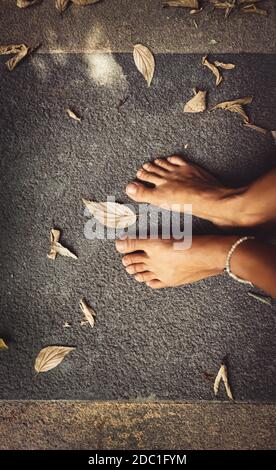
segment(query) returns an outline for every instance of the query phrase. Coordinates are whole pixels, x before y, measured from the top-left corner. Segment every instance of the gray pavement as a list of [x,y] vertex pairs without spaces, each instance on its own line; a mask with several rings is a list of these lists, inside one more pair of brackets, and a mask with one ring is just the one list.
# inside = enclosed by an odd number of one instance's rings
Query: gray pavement
[[[1,158],[0,188],[1,220],[1,313],[0,336],[7,339],[11,349],[0,353],[0,398],[5,399],[132,399],[213,400],[212,383],[206,380],[206,374],[216,374],[223,355],[228,354],[230,377],[236,400],[275,401],[276,380],[275,311],[249,297],[247,289],[224,275],[185,287],[154,292],[132,280],[124,271],[112,241],[88,241],[83,234],[85,222],[81,197],[103,200],[108,195],[115,195],[118,201],[129,202],[123,189],[141,164],[156,156],[178,152],[211,171],[228,184],[238,185],[247,183],[275,165],[275,145],[272,138],[243,128],[239,116],[221,111],[196,115],[183,115],[182,106],[192,95],[192,88],[207,89],[210,106],[220,101],[253,95],[255,101],[247,108],[251,119],[258,125],[275,129],[276,113],[275,85],[276,81],[275,56],[259,54],[217,55],[212,58],[236,63],[236,70],[225,73],[226,81],[216,90],[211,72],[201,66],[201,55],[157,55],[153,85],[149,90],[134,66],[131,54],[37,54],[27,60],[11,73],[6,72],[1,58],[0,120]],[[36,355],[42,347],[55,344],[76,346],[76,350],[55,370],[35,377],[33,366]],[[78,261],[61,258],[52,263],[46,256],[49,248],[49,229],[60,226],[63,241],[79,255]],[[97,324],[94,330],[79,324],[82,318],[78,303],[81,296],[85,296],[97,312]],[[194,220],[194,233],[217,233],[217,229],[207,222]],[[64,111],[69,106],[83,117],[82,124],[70,120]],[[128,96],[126,103],[118,111],[118,102]],[[62,328],[65,321],[72,323],[72,328]],[[223,391],[218,398],[226,399]]]
[[[6,43],[25,41],[31,45],[41,43],[40,52],[92,52],[96,51],[131,52],[134,44],[141,41],[156,53],[168,52],[179,53],[204,53],[208,52],[221,53],[238,53],[242,52],[263,53],[276,52],[276,15],[275,2],[271,0],[263,1],[262,5],[269,13],[268,17],[252,14],[242,14],[236,11],[225,21],[224,11],[214,11],[212,7],[207,0],[199,1],[205,7],[202,12],[194,16],[189,14],[189,9],[175,8],[162,8],[162,0],[103,0],[97,4],[86,7],[77,7],[72,5],[60,16],[54,6],[54,0],[42,0],[40,4],[26,9],[20,9],[15,6],[16,0],[1,0],[1,13],[0,20],[1,42]],[[210,44],[212,40],[216,40],[216,44]]]

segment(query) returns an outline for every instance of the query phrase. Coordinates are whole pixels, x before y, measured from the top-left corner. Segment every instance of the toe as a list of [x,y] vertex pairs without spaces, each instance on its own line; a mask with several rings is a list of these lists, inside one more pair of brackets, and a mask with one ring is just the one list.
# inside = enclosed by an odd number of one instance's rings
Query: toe
[[126,188],[126,192],[129,197],[135,201],[140,202],[146,202],[151,203],[154,189],[150,188],[146,188],[143,184],[135,182],[129,184]]
[[184,166],[188,164],[183,160],[184,159],[178,156],[170,156],[169,158],[168,156],[168,161],[173,164],[176,165],[180,166]]
[[122,258],[122,263],[125,267],[129,266],[133,264],[140,263],[145,263],[147,259],[147,257],[145,254],[139,253],[130,253]]
[[126,269],[127,273],[132,275],[138,273],[142,273],[148,269],[144,263],[135,263],[137,264],[132,264],[126,267]]
[[154,173],[160,176],[166,176],[167,171],[154,163],[148,163],[150,162],[143,164],[143,167],[147,172]]
[[156,165],[168,171],[173,171],[175,168],[175,166],[166,159],[156,159],[154,162]]
[[139,169],[137,173],[137,177],[141,180],[147,182],[157,185],[161,183],[162,182],[162,178],[156,174],[145,170],[146,169]]
[[136,281],[141,282],[146,282],[144,283],[151,282],[154,278],[155,280],[156,275],[154,273],[147,271],[143,271],[145,272],[140,272],[134,276]]
[[135,239],[126,238],[128,239],[120,240],[116,240],[116,249],[121,253],[131,253],[135,251],[146,251],[147,243],[151,240]]
[[155,279],[151,280],[146,282],[147,286],[148,286],[154,289],[159,289],[167,287],[164,283],[159,280]]

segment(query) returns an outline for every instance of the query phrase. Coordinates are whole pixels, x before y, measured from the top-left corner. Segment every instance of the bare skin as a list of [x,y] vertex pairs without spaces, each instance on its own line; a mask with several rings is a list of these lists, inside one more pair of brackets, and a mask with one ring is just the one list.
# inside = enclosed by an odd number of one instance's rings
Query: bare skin
[[[259,179],[251,185],[235,189],[226,187],[206,171],[196,165],[188,163],[178,156],[173,156],[166,159],[157,159],[152,163],[146,163],[137,173],[137,177],[140,181],[129,184],[126,189],[128,196],[138,202],[147,202],[164,208],[183,211],[183,204],[193,204],[193,215],[207,219],[219,225],[226,226],[243,226],[247,227],[259,225],[269,221],[276,221],[276,199],[275,195],[276,177],[276,169]],[[147,187],[144,182],[154,184],[153,188]],[[179,208],[174,206],[179,204]]]
[[[182,205],[188,203],[193,205],[193,213],[221,225],[234,225],[254,226],[276,220],[276,170],[273,170],[250,185],[237,190],[226,188],[208,173],[197,166],[186,163],[182,158],[174,156],[164,160],[157,159],[154,163],[145,164],[137,173],[139,180],[153,184],[154,188],[149,188],[140,182],[131,183],[126,190],[127,194],[134,200],[138,202],[146,202],[169,209],[175,209],[175,204]],[[222,273],[226,264],[227,254],[239,237],[227,236],[194,236],[191,249],[185,250],[178,250],[176,240],[132,240],[128,239],[115,242],[118,251],[126,254],[122,261],[127,272],[139,282],[144,282],[150,287],[155,289],[180,286]],[[243,279],[247,280],[276,297],[276,247],[253,240],[244,243],[237,248],[231,260],[231,268],[232,272]]]

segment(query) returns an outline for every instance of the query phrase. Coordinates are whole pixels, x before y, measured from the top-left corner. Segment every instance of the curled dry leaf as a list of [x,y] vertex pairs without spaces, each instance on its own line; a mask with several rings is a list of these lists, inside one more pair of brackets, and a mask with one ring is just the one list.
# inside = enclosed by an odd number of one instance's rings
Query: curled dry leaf
[[63,328],[71,328],[71,324],[70,323],[66,321],[63,325]]
[[51,229],[50,235],[50,239],[51,245],[50,251],[47,255],[49,259],[55,260],[57,254],[62,255],[60,256],[70,257],[77,260],[77,256],[70,251],[70,250],[66,248],[59,242],[60,236],[61,234],[59,230],[55,229]]
[[190,14],[193,15],[201,12],[202,10],[203,12],[203,8],[202,7],[198,9],[194,9],[190,10]]
[[202,112],[206,110],[206,91],[198,91],[193,98],[188,101],[185,105],[183,109],[184,113],[195,113]]
[[89,323],[91,327],[94,327],[95,323],[96,312],[88,305],[84,299],[81,299],[80,302],[80,307],[84,315],[85,320],[85,324],[87,322]]
[[208,61],[207,56],[204,56],[202,60],[202,64],[210,69],[215,76],[216,78],[216,86],[217,86],[222,82],[223,78],[220,73],[217,67],[212,63]]
[[276,130],[272,130],[271,133],[272,136],[274,140],[274,141],[276,145]]
[[235,64],[229,63],[225,63],[217,61],[214,62],[214,63],[216,67],[222,68],[223,69],[230,70],[235,68]]
[[196,10],[200,9],[199,8],[198,0],[169,0],[167,1],[163,1],[163,7],[174,7],[191,8]]
[[223,361],[217,375],[215,379],[214,386],[214,392],[216,397],[218,392],[221,380],[223,380],[224,385],[226,390],[227,395],[229,399],[233,400],[233,396],[230,385],[229,384],[228,378],[227,367],[225,363]]
[[152,53],[147,47],[142,45],[143,44],[136,44],[135,46],[134,44],[133,56],[135,64],[138,70],[144,77],[147,82],[149,88],[154,74],[155,65],[155,62],[154,57]]
[[66,355],[68,355],[71,351],[75,349],[74,347],[54,346],[49,346],[42,349],[39,353],[35,361],[35,368],[36,372],[40,373],[42,372],[46,372],[54,368],[62,362]]
[[57,10],[61,13],[65,11],[68,5],[70,0],[55,0],[55,6]]
[[0,339],[0,350],[7,349],[8,349],[8,347],[4,340],[1,338]]
[[242,7],[240,11],[243,13],[251,13],[258,14],[263,16],[267,16],[268,14],[267,10],[262,9],[258,8],[254,5],[250,5]]
[[6,62],[6,65],[9,71],[11,71],[16,67],[18,63],[30,53],[35,49],[29,47],[24,44],[19,44],[21,45],[16,45],[0,46],[0,55],[3,55],[14,54],[14,57],[13,57]]
[[81,122],[81,118],[76,115],[74,111],[73,111],[68,108],[67,110],[66,108],[66,111],[69,117],[78,122]]
[[22,44],[18,45],[14,45],[0,46],[0,55],[5,55],[16,54],[21,50],[22,46]]
[[17,3],[16,3],[19,8],[26,8],[32,5],[41,1],[42,0],[17,0]]
[[245,127],[249,128],[258,132],[267,135],[269,131],[266,129],[260,127],[248,122],[246,122],[244,123],[244,127]]
[[112,202],[99,202],[101,203],[93,202],[82,198],[84,204],[90,212],[101,224],[106,226],[110,228],[122,229],[128,227],[132,225],[136,222],[137,216],[130,208],[125,205]]
[[235,8],[235,3],[227,2],[220,2],[214,1],[216,2],[211,1],[212,5],[216,8],[221,9],[226,9],[224,10],[230,9],[230,10],[234,8]]
[[245,112],[242,106],[251,103],[253,98],[251,97],[245,97],[247,98],[242,98],[230,101],[223,102],[218,104],[210,110],[222,109],[237,113],[241,115],[244,121],[244,122],[249,123],[249,118]]

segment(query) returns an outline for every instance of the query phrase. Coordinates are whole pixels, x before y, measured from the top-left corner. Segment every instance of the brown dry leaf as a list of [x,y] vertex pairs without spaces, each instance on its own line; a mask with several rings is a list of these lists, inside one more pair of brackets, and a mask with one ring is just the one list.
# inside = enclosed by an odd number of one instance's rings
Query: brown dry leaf
[[63,328],[71,328],[71,324],[70,323],[66,321],[63,325]]
[[32,5],[41,1],[42,0],[17,0],[17,6],[20,8],[26,8]]
[[248,122],[245,122],[244,125],[244,127],[246,127],[256,131],[263,134],[267,134],[268,132],[268,130],[260,127]]
[[49,259],[55,260],[57,254],[62,255],[60,256],[70,257],[77,260],[77,256],[70,251],[70,250],[66,248],[59,242],[60,236],[60,231],[55,229],[51,229],[50,235],[50,239],[51,245],[50,251],[47,255]]
[[217,61],[214,62],[214,63],[216,67],[217,67],[228,70],[234,69],[236,67],[235,64],[229,63],[225,63]]
[[162,3],[163,7],[174,7],[191,8],[196,10],[200,9],[199,8],[198,0],[167,0],[169,1],[165,1]]
[[227,367],[225,363],[223,362],[215,379],[214,386],[214,392],[216,397],[218,392],[221,380],[223,380],[227,395],[229,399],[233,400],[233,396],[232,393],[228,380]]
[[214,107],[211,110],[221,109],[226,110],[240,114],[244,120],[244,122],[248,123],[249,122],[249,118],[244,110],[242,106],[251,103],[253,98],[251,97],[245,97],[247,98],[242,98],[230,101],[223,102],[218,104]]
[[190,10],[190,14],[193,15],[199,13],[204,9],[202,7],[198,9],[194,9]]
[[57,10],[61,13],[65,11],[68,5],[70,0],[55,0],[55,6]]
[[0,339],[0,350],[7,349],[8,349],[8,347],[4,340],[1,338]]
[[274,141],[276,145],[276,130],[271,130],[271,134],[274,140]]
[[14,45],[0,46],[0,55],[4,55],[17,54],[21,49],[23,45],[24,44],[19,44],[21,45]]
[[216,86],[218,86],[223,80],[223,78],[220,73],[218,69],[214,64],[209,62],[207,58],[207,56],[204,56],[202,60],[202,64],[210,69],[215,76],[216,78]]
[[144,77],[147,82],[148,86],[148,88],[151,84],[152,79],[154,74],[155,64],[154,56],[153,55],[149,49],[141,44],[136,44],[135,46],[134,44],[133,56],[135,64],[138,70]]
[[75,349],[74,347],[54,346],[49,346],[42,349],[39,353],[35,361],[35,368],[36,372],[40,373],[42,372],[46,372],[54,368],[62,362],[66,355],[68,355],[71,351]]
[[94,327],[95,323],[96,312],[88,305],[84,299],[81,299],[80,302],[80,307],[84,315],[85,320],[85,324],[87,322],[92,326],[90,327]]
[[262,9],[258,8],[254,5],[250,5],[242,7],[240,11],[243,13],[253,13],[258,14],[263,16],[267,16],[268,14],[267,10]]
[[66,111],[69,117],[78,122],[81,122],[81,118],[76,115],[75,112],[68,108],[67,110],[66,108]]
[[112,202],[99,202],[101,203],[93,202],[82,198],[84,204],[90,212],[101,224],[111,228],[122,229],[128,227],[132,225],[136,222],[137,216],[130,208],[125,205]]
[[34,50],[34,49],[29,47],[24,44],[19,44],[21,45],[16,45],[0,46],[0,55],[3,55],[14,54],[14,57],[13,57],[6,62],[6,65],[9,71],[12,71],[21,60]]
[[207,92],[205,91],[198,91],[193,98],[188,101],[185,105],[183,111],[185,113],[195,113],[202,112],[206,110],[206,96]]
[[230,2],[220,2],[214,1],[216,2],[211,1],[211,2],[215,8],[222,9],[226,9],[224,10],[230,9],[230,10],[234,8],[235,8],[235,4],[234,4]]
[[101,0],[71,0],[73,4],[81,6],[84,6],[94,4],[99,2]]

